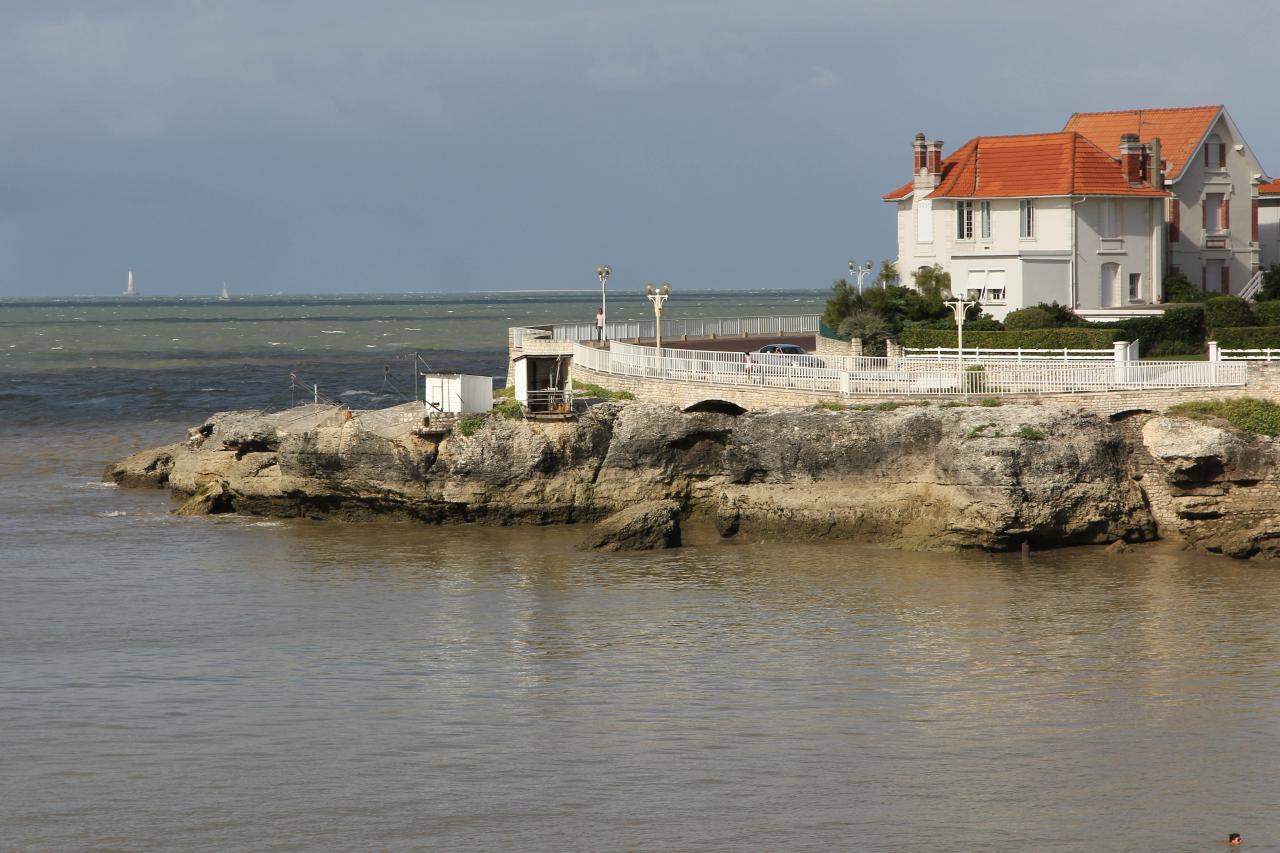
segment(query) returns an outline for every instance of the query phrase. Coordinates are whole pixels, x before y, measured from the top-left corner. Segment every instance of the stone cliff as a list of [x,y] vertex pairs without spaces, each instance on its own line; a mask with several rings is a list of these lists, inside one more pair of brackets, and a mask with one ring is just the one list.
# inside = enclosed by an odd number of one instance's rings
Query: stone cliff
[[189,498],[182,511],[357,519],[380,515],[423,521],[537,524],[595,521],[640,503],[654,503],[653,517],[665,517],[664,502],[673,502],[680,514],[712,517],[723,535],[754,537],[844,537],[911,549],[1009,549],[1155,539],[1158,528],[1139,476],[1155,457],[1134,458],[1133,442],[1122,428],[1096,416],[1060,406],[908,406],[889,411],[771,410],[743,414],[689,413],[658,404],[606,403],[587,408],[573,423],[537,423],[489,416],[473,433],[427,431],[409,406],[371,426],[366,417],[302,410],[275,414],[240,412],[215,415],[177,444],[137,454],[108,468],[107,477],[124,485],[160,485]]

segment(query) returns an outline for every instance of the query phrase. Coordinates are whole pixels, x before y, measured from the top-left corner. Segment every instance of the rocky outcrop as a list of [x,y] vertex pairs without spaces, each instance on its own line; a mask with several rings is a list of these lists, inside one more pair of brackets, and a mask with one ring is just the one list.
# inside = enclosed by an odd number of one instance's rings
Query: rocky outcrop
[[1223,422],[1207,423],[1183,417],[1154,416],[1142,426],[1141,441],[1152,462],[1149,468],[1153,476],[1144,485],[1149,494],[1166,512],[1164,535],[1178,535],[1198,549],[1239,557],[1280,557],[1280,444],[1275,439],[1243,433]]
[[681,507],[676,501],[649,501],[621,510],[598,523],[583,543],[584,548],[608,551],[665,549],[679,547],[681,543],[680,515]]
[[1131,475],[1130,445],[1119,428],[1096,416],[1059,406],[907,407],[891,411],[770,410],[744,414],[688,413],[656,404],[606,403],[590,407],[573,423],[538,423],[490,417],[472,434],[430,432],[413,406],[369,416],[308,407],[277,414],[223,413],[192,430],[186,442],[130,457],[108,469],[108,477],[126,485],[155,484],[189,497],[206,490],[213,506],[242,513],[356,519],[377,515],[434,522],[545,523],[594,522],[637,504],[656,501],[714,519],[722,534],[752,537],[844,537],[914,549],[1008,549],[1151,539],[1157,531],[1141,487]]

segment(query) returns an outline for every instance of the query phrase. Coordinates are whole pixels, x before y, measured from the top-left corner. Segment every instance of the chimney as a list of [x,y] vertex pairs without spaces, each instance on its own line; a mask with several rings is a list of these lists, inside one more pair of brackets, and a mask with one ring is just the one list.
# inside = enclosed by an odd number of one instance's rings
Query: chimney
[[913,140],[913,176],[917,176],[926,165],[926,139],[923,133],[917,133]]
[[1147,180],[1150,185],[1162,190],[1164,186],[1164,168],[1165,164],[1162,159],[1160,139],[1156,136],[1146,146],[1148,152],[1149,164],[1147,172]]
[[1139,141],[1137,134],[1123,134],[1120,140],[1120,155],[1122,171],[1126,180],[1132,185],[1136,186],[1142,183],[1142,157],[1144,150]]
[[927,149],[926,164],[929,174],[935,178],[940,177],[942,169],[942,153],[943,141],[939,140],[935,140],[927,143]]

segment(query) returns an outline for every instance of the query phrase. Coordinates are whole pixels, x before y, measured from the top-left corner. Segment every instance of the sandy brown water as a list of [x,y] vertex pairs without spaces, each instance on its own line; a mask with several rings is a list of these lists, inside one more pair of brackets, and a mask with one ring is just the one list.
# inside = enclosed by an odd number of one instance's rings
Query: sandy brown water
[[[255,403],[260,373],[250,370],[216,392],[204,373],[122,374],[125,390],[92,375],[8,376],[29,416],[5,419],[0,438],[0,849],[24,851],[603,850],[1055,850],[1214,851],[1232,829],[1245,833],[1248,850],[1280,850],[1280,578],[1274,566],[1193,555],[1159,544],[1113,558],[1096,549],[1005,556],[904,554],[843,543],[723,544],[703,534],[677,552],[607,556],[576,551],[580,530],[360,525],[237,518],[176,519],[163,492],[108,489],[97,482],[103,464],[133,449],[176,438],[219,400]],[[54,400],[48,382],[78,395]]]

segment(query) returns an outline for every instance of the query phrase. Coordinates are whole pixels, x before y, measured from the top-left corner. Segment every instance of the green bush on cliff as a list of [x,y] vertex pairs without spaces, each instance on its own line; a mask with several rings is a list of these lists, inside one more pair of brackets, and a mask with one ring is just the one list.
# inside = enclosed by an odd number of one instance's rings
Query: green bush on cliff
[[505,418],[512,419],[523,419],[523,410],[521,404],[513,398],[504,398],[496,401],[492,407],[493,411]]
[[604,400],[634,400],[635,396],[631,392],[625,391],[614,391],[592,383],[587,383],[574,380],[572,384],[574,390],[583,392],[589,396]]
[[470,437],[476,434],[484,425],[487,419],[486,414],[468,414],[460,418],[455,425],[455,430],[464,437]]
[[1242,431],[1275,437],[1280,434],[1280,405],[1270,401],[1253,398],[1233,398],[1217,400],[1194,401],[1178,404],[1168,409],[1168,413],[1200,420],[1222,419]]

